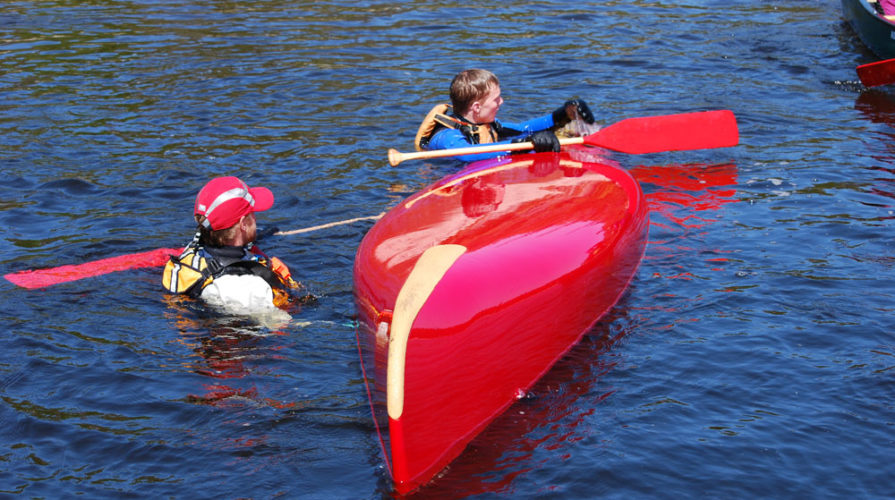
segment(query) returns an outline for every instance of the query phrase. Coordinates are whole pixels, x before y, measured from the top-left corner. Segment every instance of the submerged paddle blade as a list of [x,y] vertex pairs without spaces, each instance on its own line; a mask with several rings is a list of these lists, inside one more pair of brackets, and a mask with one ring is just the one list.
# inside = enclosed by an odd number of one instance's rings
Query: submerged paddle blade
[[863,65],[857,67],[857,73],[862,84],[867,87],[873,87],[895,83],[895,59],[889,59]]
[[162,248],[145,252],[118,256],[76,265],[67,265],[53,268],[36,270],[29,270],[6,274],[4,278],[18,286],[31,289],[45,287],[61,283],[74,281],[113,272],[146,267],[156,267],[164,265],[171,255],[179,255],[183,249],[170,248],[172,249]]
[[739,140],[737,124],[733,112],[728,110],[711,111],[635,118],[620,121],[584,138],[583,143],[629,154],[641,154],[674,151],[728,147],[737,145]]

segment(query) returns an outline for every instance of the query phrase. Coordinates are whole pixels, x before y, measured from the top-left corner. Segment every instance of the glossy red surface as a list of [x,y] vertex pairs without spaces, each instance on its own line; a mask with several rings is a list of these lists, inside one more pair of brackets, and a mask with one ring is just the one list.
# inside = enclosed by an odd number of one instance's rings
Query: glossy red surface
[[364,360],[368,375],[373,377],[377,404],[383,403],[388,343],[383,330],[377,338],[376,329],[389,321],[396,297],[421,253],[436,244],[459,244],[468,248],[436,286],[415,319],[407,345],[403,414],[388,423],[387,449],[396,490],[403,494],[426,482],[463,451],[469,441],[535,383],[615,303],[626,288],[643,255],[648,224],[647,205],[638,183],[625,171],[612,166],[576,160],[574,152],[557,154],[527,154],[498,161],[480,162],[423,190],[393,209],[368,232],[357,251],[354,274],[360,326],[367,343]]

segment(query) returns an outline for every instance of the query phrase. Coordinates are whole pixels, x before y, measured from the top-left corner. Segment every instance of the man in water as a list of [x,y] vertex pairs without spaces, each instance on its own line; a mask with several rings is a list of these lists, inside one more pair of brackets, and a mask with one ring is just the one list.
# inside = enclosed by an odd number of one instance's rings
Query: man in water
[[[554,131],[579,118],[590,124],[594,124],[594,116],[584,100],[570,100],[551,114],[518,124],[502,123],[495,118],[503,102],[499,82],[496,76],[488,70],[470,69],[455,75],[450,88],[451,107],[443,103],[432,109],[420,127],[415,140],[416,150],[435,150],[465,147],[478,144],[532,141],[536,152],[559,151],[560,145]],[[459,156],[462,161],[471,161],[495,157],[506,153],[487,153]]]
[[255,244],[257,233],[255,213],[265,211],[272,207],[274,200],[273,192],[263,187],[248,187],[239,177],[215,177],[198,192],[194,207],[194,218],[198,225],[196,235],[180,256],[171,258],[163,271],[162,284],[170,292],[197,297],[233,312],[261,312],[288,304],[291,290],[301,286],[291,278],[290,270],[278,258],[265,255]]

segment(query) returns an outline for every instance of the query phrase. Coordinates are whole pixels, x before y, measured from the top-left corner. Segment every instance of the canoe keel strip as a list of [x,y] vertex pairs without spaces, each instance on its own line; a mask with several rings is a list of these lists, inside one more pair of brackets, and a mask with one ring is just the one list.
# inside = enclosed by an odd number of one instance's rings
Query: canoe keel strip
[[388,349],[387,388],[387,404],[389,417],[397,421],[403,413],[404,397],[404,381],[407,344],[413,322],[437,284],[458,258],[466,252],[466,248],[461,245],[446,244],[434,246],[423,253],[415,265],[398,295],[393,314]]

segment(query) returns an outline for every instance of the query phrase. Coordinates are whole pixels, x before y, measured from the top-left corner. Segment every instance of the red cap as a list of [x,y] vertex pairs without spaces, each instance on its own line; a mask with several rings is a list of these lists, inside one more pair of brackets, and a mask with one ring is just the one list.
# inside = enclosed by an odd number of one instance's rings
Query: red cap
[[203,226],[212,230],[226,229],[238,223],[241,217],[250,213],[265,211],[272,207],[275,198],[269,189],[262,187],[249,188],[243,181],[236,177],[216,177],[210,181],[201,189],[196,198],[194,214],[206,216]]

